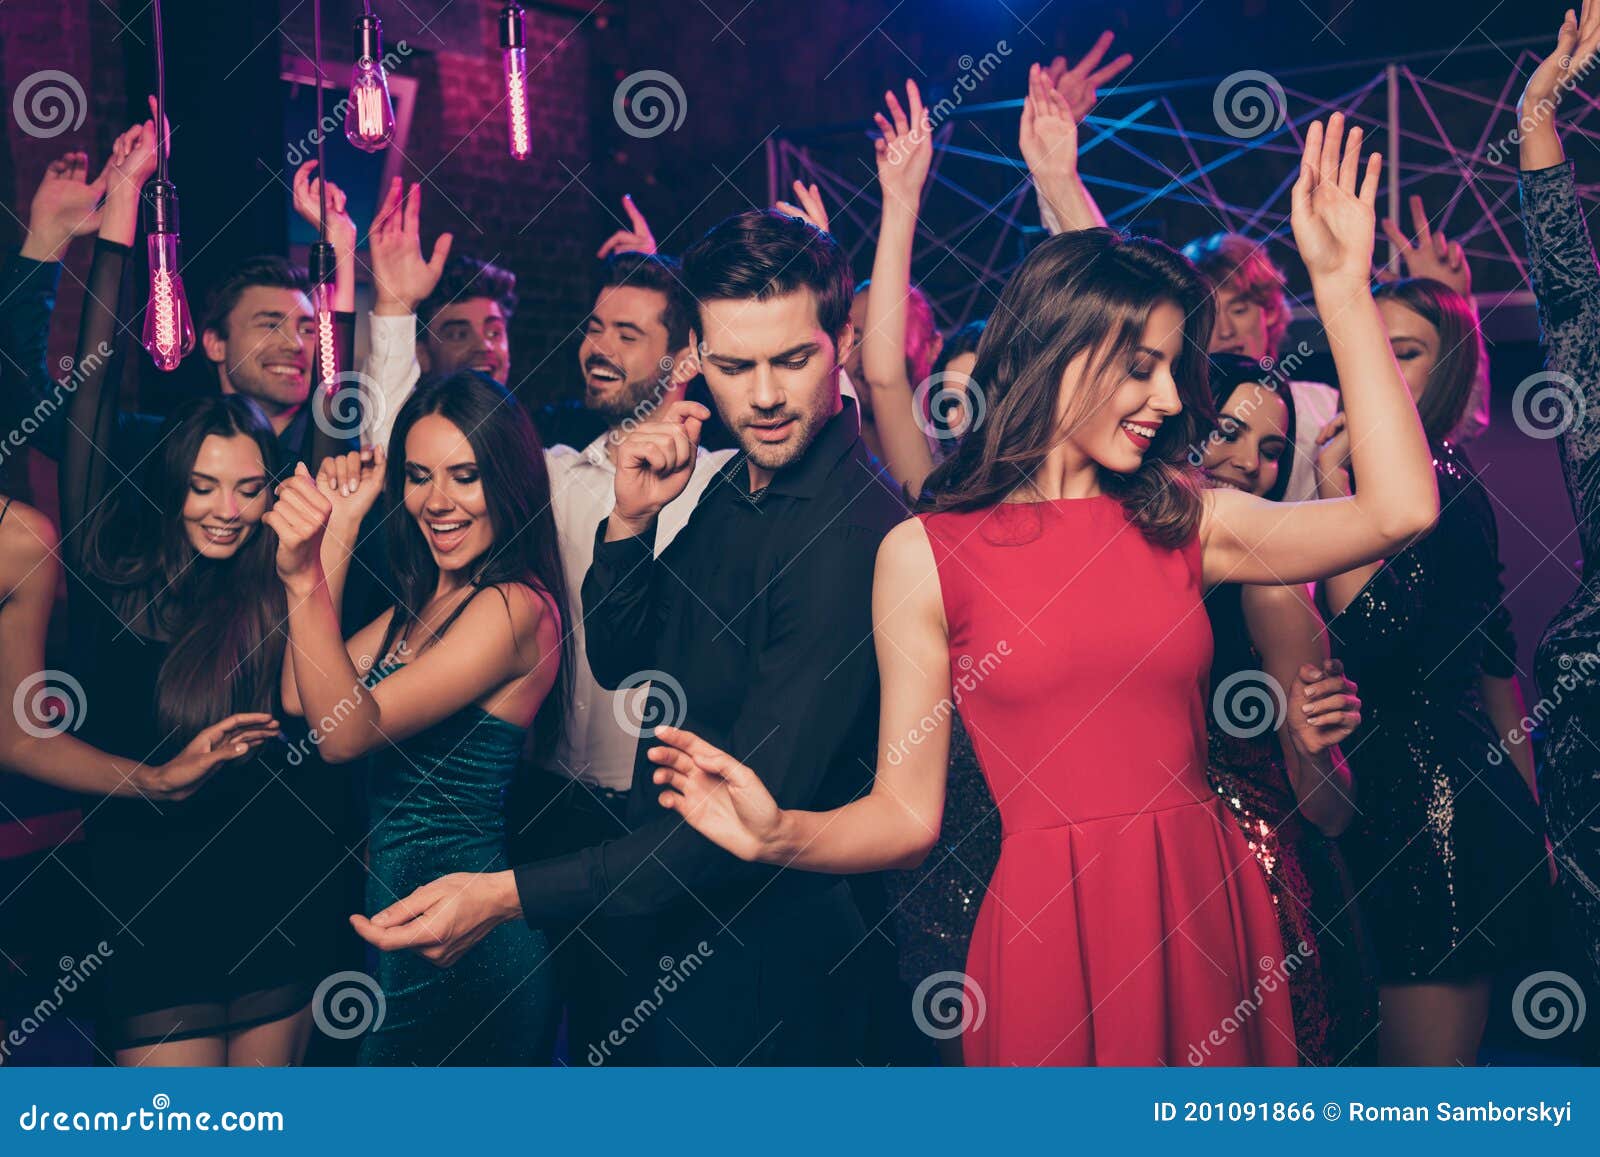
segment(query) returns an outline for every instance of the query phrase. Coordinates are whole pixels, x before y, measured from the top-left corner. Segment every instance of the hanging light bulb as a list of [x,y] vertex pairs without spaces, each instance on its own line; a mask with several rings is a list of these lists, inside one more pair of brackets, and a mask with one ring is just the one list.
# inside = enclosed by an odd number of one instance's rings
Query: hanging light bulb
[[142,343],[158,368],[164,371],[173,371],[194,346],[195,333],[179,270],[179,243],[176,190],[170,181],[153,180],[143,192],[148,247],[149,293],[142,339]]
[[316,379],[329,396],[338,390],[340,369],[336,349],[334,319],[334,304],[336,253],[332,244],[326,241],[318,241],[312,244],[309,257],[309,273],[313,285],[312,300],[316,325]]
[[531,154],[531,135],[528,106],[524,11],[518,3],[508,3],[501,11],[499,20],[500,42],[502,47],[509,135],[509,151],[513,159],[524,160]]
[[381,60],[382,54],[381,20],[369,12],[358,18],[355,27],[355,61],[347,105],[345,132],[350,144],[369,153],[386,148],[393,136],[395,125],[392,104]]

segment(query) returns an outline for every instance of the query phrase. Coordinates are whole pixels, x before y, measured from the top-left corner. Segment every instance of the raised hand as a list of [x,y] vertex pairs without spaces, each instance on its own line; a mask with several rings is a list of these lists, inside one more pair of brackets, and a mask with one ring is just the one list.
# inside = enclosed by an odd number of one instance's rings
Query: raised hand
[[1050,84],[1045,70],[1038,64],[1030,66],[1028,94],[1025,98],[1019,133],[1019,143],[1023,158],[1036,179],[1048,174],[1067,176],[1076,175],[1078,154],[1078,124],[1065,98]]
[[[1402,260],[1406,276],[1428,278],[1441,282],[1464,296],[1471,295],[1471,274],[1460,242],[1449,240],[1443,232],[1431,230],[1421,196],[1413,195],[1408,199],[1416,240],[1414,245],[1391,218],[1384,218],[1382,225],[1385,234]],[[1393,280],[1395,275],[1387,270],[1379,270],[1379,280]]]
[[320,492],[304,463],[299,462],[293,474],[276,488],[276,502],[262,519],[277,535],[276,569],[280,578],[290,590],[301,591],[321,581],[320,559],[322,542],[333,512],[333,500]]
[[98,231],[101,220],[100,203],[108,184],[109,164],[92,183],[87,180],[87,153],[70,151],[49,165],[31,201],[26,237],[22,250],[22,256],[39,261],[57,261],[73,239]]
[[1563,97],[1587,74],[1591,62],[1600,46],[1600,0],[1583,0],[1581,16],[1568,9],[1559,32],[1555,50],[1540,63],[1529,78],[1518,104],[1518,120],[1529,117],[1541,122],[1550,120]]
[[694,471],[702,424],[711,417],[708,409],[700,403],[680,399],[652,420],[640,423],[619,443],[614,454],[616,503],[610,520],[618,529],[618,538],[642,533],[665,506],[684,491]]
[[778,855],[783,812],[754,771],[691,732],[663,725],[655,730],[661,745],[650,748],[646,756],[658,766],[652,781],[666,788],[658,797],[661,805],[678,813],[703,836],[744,861],[769,861]]
[[1363,175],[1359,152],[1364,132],[1358,125],[1345,134],[1345,117],[1337,112],[1330,117],[1325,131],[1321,121],[1313,121],[1307,132],[1299,177],[1292,189],[1291,224],[1298,249],[1315,288],[1321,287],[1366,291],[1369,285],[1375,230],[1375,204],[1382,162],[1381,153],[1370,154]]
[[198,733],[176,758],[163,765],[141,767],[134,777],[134,782],[142,793],[158,799],[178,801],[188,798],[216,771],[226,764],[247,757],[264,742],[280,734],[279,723],[266,713],[242,713],[230,716]]
[[829,232],[829,218],[824,206],[818,187],[814,184],[807,186],[795,179],[793,186],[798,204],[781,200],[777,201],[774,207],[783,213],[806,220],[824,232]]
[[653,254],[657,252],[657,243],[646,219],[637,208],[630,194],[625,194],[622,200],[623,208],[630,221],[630,228],[617,230],[604,242],[597,252],[596,257],[602,260],[616,252],[634,252]]
[[[341,256],[354,253],[357,239],[357,229],[346,208],[347,196],[340,187],[330,181],[327,185],[327,221],[328,239]],[[321,214],[321,180],[312,177],[318,166],[315,159],[304,162],[297,168],[293,182],[293,200],[296,211],[314,228],[318,228]]]
[[1316,756],[1343,742],[1359,727],[1361,720],[1361,700],[1356,696],[1357,685],[1345,676],[1341,661],[1333,659],[1320,666],[1302,665],[1289,692],[1286,726],[1295,749],[1304,755]]
[[879,179],[886,203],[892,199],[903,208],[916,212],[932,161],[932,124],[915,81],[906,82],[907,105],[904,109],[893,91],[884,93],[889,116],[879,113],[873,115],[882,136],[874,142]]
[[1044,71],[1046,79],[1065,101],[1075,121],[1081,123],[1092,109],[1098,98],[1098,88],[1125,70],[1133,61],[1132,54],[1123,53],[1102,67],[1101,62],[1114,40],[1113,32],[1103,31],[1089,52],[1074,66],[1069,67],[1065,57],[1057,56]]
[[1319,498],[1336,498],[1348,496],[1353,492],[1350,468],[1350,441],[1345,414],[1340,412],[1320,430],[1316,438],[1316,454],[1314,464]]
[[453,234],[443,233],[436,239],[431,258],[423,258],[420,240],[421,187],[415,183],[402,198],[403,182],[395,177],[374,219],[368,237],[371,268],[377,293],[374,313],[381,315],[399,315],[415,313],[418,306],[437,286],[453,243]]

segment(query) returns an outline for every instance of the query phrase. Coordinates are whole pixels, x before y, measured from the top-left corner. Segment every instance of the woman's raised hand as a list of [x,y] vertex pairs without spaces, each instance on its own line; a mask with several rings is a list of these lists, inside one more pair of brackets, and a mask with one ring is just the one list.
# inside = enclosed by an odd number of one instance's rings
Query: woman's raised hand
[[1316,289],[1369,290],[1375,232],[1375,206],[1382,161],[1381,154],[1372,153],[1363,167],[1359,154],[1364,132],[1359,126],[1346,131],[1344,114],[1335,112],[1326,125],[1314,120],[1307,131],[1299,178],[1293,187],[1291,221],[1297,248]]

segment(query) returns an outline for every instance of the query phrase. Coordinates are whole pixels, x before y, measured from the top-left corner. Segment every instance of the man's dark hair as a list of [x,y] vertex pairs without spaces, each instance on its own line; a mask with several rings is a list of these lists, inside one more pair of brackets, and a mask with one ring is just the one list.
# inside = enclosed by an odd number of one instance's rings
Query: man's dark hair
[[517,307],[516,276],[511,271],[491,263],[464,256],[452,256],[447,262],[435,290],[418,306],[418,321],[425,328],[439,311],[452,304],[476,298],[487,298],[495,300],[508,321]]
[[829,335],[838,335],[847,323],[854,290],[848,260],[833,237],[805,221],[773,210],[750,210],[725,219],[691,247],[683,256],[684,281],[695,303],[695,326],[703,334],[698,307],[709,301],[735,299],[767,300],[807,288],[816,295],[819,324]]
[[695,304],[684,283],[681,263],[670,256],[629,251],[613,253],[603,264],[597,293],[605,289],[625,286],[655,291],[664,295],[666,303],[659,319],[667,331],[669,349],[676,351],[688,345],[690,327],[695,324]]
[[311,286],[307,273],[280,256],[262,255],[250,258],[234,268],[221,282],[213,286],[207,297],[201,324],[201,331],[211,330],[227,338],[227,318],[247,288],[262,286],[290,289],[309,294]]

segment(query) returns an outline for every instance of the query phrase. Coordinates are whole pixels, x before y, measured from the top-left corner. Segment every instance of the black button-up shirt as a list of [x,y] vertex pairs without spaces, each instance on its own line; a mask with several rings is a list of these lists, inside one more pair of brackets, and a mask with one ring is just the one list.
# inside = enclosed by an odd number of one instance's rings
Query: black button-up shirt
[[[856,404],[845,398],[842,410],[824,425],[800,461],[776,472],[769,486],[752,495],[745,454],[736,455],[709,485],[687,524],[658,560],[653,553],[653,534],[605,543],[603,522],[582,592],[589,662],[599,683],[612,690],[650,671],[669,718],[646,722],[678,722],[754,768],[782,807],[826,810],[844,804],[870,786],[876,759],[879,678],[872,637],[871,592],[877,550],[884,535],[907,515],[895,486],[874,464],[861,442]],[[638,749],[628,812],[630,834],[575,853],[519,867],[515,874],[525,917],[534,924],[588,917],[659,917],[680,904],[730,920],[747,908],[765,910],[800,888],[814,890],[832,879],[749,864],[721,850],[658,804],[647,734]]]

